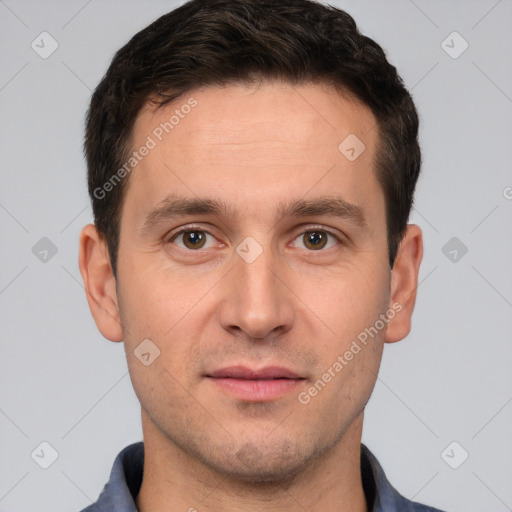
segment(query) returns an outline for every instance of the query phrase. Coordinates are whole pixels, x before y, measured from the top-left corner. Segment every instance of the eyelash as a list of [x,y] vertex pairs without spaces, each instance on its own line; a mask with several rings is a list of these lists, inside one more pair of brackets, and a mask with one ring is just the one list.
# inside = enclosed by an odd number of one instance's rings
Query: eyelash
[[[166,243],[172,243],[177,238],[181,235],[190,232],[197,231],[205,233],[215,238],[214,236],[206,230],[198,226],[191,225],[181,229],[173,234],[167,239]],[[298,238],[299,236],[307,233],[316,232],[321,232],[326,234],[335,240],[341,245],[346,245],[346,243],[338,236],[332,232],[322,227],[318,226],[314,226],[303,231],[296,236],[295,236],[294,240]],[[192,252],[199,252],[202,250],[200,249],[195,250],[186,248],[185,251]],[[320,249],[316,251],[314,250],[307,251],[313,253],[316,252],[324,252],[324,249]],[[178,247],[182,250],[184,248]]]

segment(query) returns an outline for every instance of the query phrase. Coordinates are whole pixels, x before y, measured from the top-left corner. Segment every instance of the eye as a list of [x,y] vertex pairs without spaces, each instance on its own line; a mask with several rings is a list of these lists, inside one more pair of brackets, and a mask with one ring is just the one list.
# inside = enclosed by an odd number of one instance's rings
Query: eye
[[298,248],[317,251],[335,246],[337,243],[341,243],[339,239],[333,234],[327,231],[319,229],[314,229],[303,232],[294,241],[299,241]]
[[[179,247],[183,249],[193,250],[202,249],[207,249],[215,245],[215,238],[207,232],[201,229],[187,228],[189,229],[184,229],[174,234],[169,240],[170,243],[175,243]],[[208,246],[208,237],[212,238]]]

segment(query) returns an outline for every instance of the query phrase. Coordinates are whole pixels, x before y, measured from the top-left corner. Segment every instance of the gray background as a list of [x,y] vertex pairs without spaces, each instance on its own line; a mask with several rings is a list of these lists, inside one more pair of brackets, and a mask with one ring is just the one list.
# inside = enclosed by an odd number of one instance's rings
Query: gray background
[[[362,31],[380,43],[412,92],[420,112],[424,164],[411,221],[424,228],[425,249],[412,332],[405,341],[386,347],[379,380],[367,409],[363,439],[379,459],[392,483],[407,497],[455,512],[512,510],[512,385],[510,332],[512,325],[512,127],[512,0],[448,1],[406,0],[368,1],[331,2],[353,14]],[[124,446],[142,439],[139,406],[128,375],[123,346],[103,340],[90,316],[77,263],[79,231],[92,217],[87,194],[82,149],[83,119],[91,92],[104,73],[113,54],[130,36],[179,3],[168,1],[57,1],[0,0],[0,38],[2,50],[0,71],[1,153],[0,221],[2,237],[2,263],[0,267],[0,298],[2,334],[0,405],[1,460],[0,465],[0,510],[4,512],[49,512],[78,510],[95,500],[107,480],[115,457]],[[30,46],[46,30],[60,45],[52,55],[43,60]],[[46,441],[59,455],[47,470],[39,466],[52,460]],[[56,254],[41,252],[48,244],[46,237],[58,248]],[[465,42],[451,32],[457,31],[470,46],[459,56]]]

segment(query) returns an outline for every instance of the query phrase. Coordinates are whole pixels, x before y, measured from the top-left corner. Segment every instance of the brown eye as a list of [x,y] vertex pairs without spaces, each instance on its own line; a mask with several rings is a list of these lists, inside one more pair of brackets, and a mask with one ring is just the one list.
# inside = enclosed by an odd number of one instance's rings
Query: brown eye
[[188,249],[202,249],[206,242],[206,232],[199,230],[189,230],[178,233],[177,238],[181,238],[183,246]]
[[305,247],[309,249],[316,250],[324,248],[327,243],[328,239],[327,233],[320,231],[310,231],[304,233],[303,238],[303,242]]

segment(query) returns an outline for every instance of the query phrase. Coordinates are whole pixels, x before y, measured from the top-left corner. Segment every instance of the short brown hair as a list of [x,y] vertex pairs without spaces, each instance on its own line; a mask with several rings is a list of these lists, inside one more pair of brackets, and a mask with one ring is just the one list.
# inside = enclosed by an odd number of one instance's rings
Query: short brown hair
[[360,33],[353,18],[344,11],[309,0],[192,0],[162,16],[137,34],[116,53],[109,68],[93,94],[87,116],[84,148],[88,167],[88,185],[96,227],[107,243],[113,272],[116,277],[121,213],[128,177],[108,189],[108,193],[102,188],[123,165],[129,152],[133,125],[142,106],[151,98],[164,105],[199,87],[237,83],[250,84],[260,80],[281,80],[292,84],[325,83],[350,92],[371,109],[377,121],[379,134],[376,162],[376,175],[385,195],[389,263],[392,267],[408,221],[421,164],[421,154],[417,138],[419,120],[413,101],[395,67],[389,63],[383,50],[376,42]]

